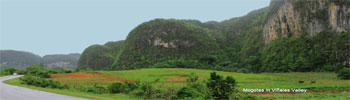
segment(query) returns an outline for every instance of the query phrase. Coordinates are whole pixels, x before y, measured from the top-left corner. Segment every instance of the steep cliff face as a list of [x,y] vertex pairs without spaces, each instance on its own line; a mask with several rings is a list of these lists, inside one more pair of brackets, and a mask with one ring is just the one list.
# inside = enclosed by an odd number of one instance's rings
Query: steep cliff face
[[348,1],[336,0],[337,1],[327,0],[285,0],[278,2],[282,2],[276,11],[271,13],[270,17],[267,20],[264,26],[263,31],[263,35],[265,44],[269,44],[273,40],[277,38],[296,36],[300,35],[302,33],[307,33],[308,36],[313,36],[322,31],[326,29],[334,31],[337,33],[350,29],[350,7]]

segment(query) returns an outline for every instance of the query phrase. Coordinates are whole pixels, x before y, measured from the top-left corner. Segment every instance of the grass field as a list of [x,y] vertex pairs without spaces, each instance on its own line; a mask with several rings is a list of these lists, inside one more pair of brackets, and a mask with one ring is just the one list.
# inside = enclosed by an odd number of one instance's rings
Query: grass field
[[[336,73],[317,73],[313,72],[301,73],[268,73],[252,74],[225,72],[220,71],[216,71],[218,75],[229,76],[233,76],[236,80],[238,84],[237,88],[240,92],[244,88],[248,88],[252,89],[259,88],[265,89],[266,88],[284,88],[288,89],[293,88],[299,88],[308,89],[306,93],[290,94],[271,93],[265,94],[254,94],[260,99],[268,98],[283,99],[333,99],[350,100],[350,80],[342,80],[336,77]],[[106,85],[111,82],[116,81],[128,81],[132,82],[136,81],[147,82],[155,82],[153,81],[158,80],[154,85],[179,88],[186,85],[186,79],[192,72],[199,77],[200,81],[208,79],[211,72],[214,72],[211,70],[187,69],[179,68],[148,68],[146,69],[133,70],[117,71],[104,71],[84,72],[64,74],[53,74],[51,79],[69,85],[90,85],[95,83],[104,84]],[[96,94],[80,92],[65,90],[42,88],[24,85],[20,84],[18,79],[5,81],[6,83],[26,87],[63,94],[94,99],[99,99],[103,98],[107,99],[141,99],[130,95],[120,94],[112,95],[114,94]],[[299,81],[304,81],[304,83],[299,83]],[[315,83],[311,83],[311,81],[315,81]]]

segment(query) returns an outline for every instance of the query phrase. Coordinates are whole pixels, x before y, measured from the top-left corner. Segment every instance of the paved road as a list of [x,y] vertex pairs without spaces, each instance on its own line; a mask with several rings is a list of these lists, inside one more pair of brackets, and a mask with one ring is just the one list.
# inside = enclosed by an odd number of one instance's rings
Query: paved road
[[15,86],[9,85],[2,82],[9,79],[11,79],[16,78],[21,76],[22,75],[17,75],[15,76],[8,76],[0,77],[0,100],[89,100],[87,99],[81,98],[69,96],[52,93],[36,90],[26,88]]

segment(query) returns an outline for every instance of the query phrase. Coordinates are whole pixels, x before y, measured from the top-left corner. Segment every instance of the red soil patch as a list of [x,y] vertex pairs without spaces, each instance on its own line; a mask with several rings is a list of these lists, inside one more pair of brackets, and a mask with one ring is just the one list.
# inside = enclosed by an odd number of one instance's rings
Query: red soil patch
[[102,75],[100,73],[96,72],[87,72],[88,74],[97,75]]
[[[167,81],[170,82],[182,82],[186,81],[186,77],[180,77],[178,78],[167,78]],[[197,78],[200,80],[201,79],[205,79],[202,77]]]
[[132,80],[120,78],[113,77],[105,75],[100,75],[100,77],[102,77],[106,79],[106,80],[110,80],[123,82],[126,81],[130,82],[134,82],[136,81]]
[[[122,82],[126,81],[130,82],[134,82],[136,81],[122,78],[118,78],[105,75],[103,75],[97,72],[88,72],[86,73],[77,73],[61,74],[51,74],[51,79],[56,80],[55,78],[99,78],[97,79],[88,79],[87,83],[107,83],[113,81],[118,81]],[[67,83],[67,84],[72,83],[76,83],[78,82],[73,82],[72,80],[72,82],[61,80],[62,83]],[[79,81],[78,83],[80,83]]]
[[114,73],[110,74],[112,75],[118,75],[120,73],[116,72]]
[[90,78],[95,77],[95,76],[83,73],[71,73],[67,74],[51,74],[51,78],[63,78],[61,77],[70,78]]

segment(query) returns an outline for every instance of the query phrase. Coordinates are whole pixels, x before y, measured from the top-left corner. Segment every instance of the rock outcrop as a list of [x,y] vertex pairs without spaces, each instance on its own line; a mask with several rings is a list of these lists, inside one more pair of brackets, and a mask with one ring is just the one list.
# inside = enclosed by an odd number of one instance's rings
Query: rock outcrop
[[[339,0],[335,1],[329,0],[286,0],[278,2],[282,2],[278,8],[276,12],[272,12],[268,18],[264,26],[263,33],[265,44],[269,44],[273,40],[277,38],[296,36],[300,35],[301,33],[305,33],[309,36],[313,36],[322,31],[326,29],[328,30],[330,29],[337,33],[350,29],[350,7],[348,3],[344,4]],[[349,1],[344,1],[345,3]]]

